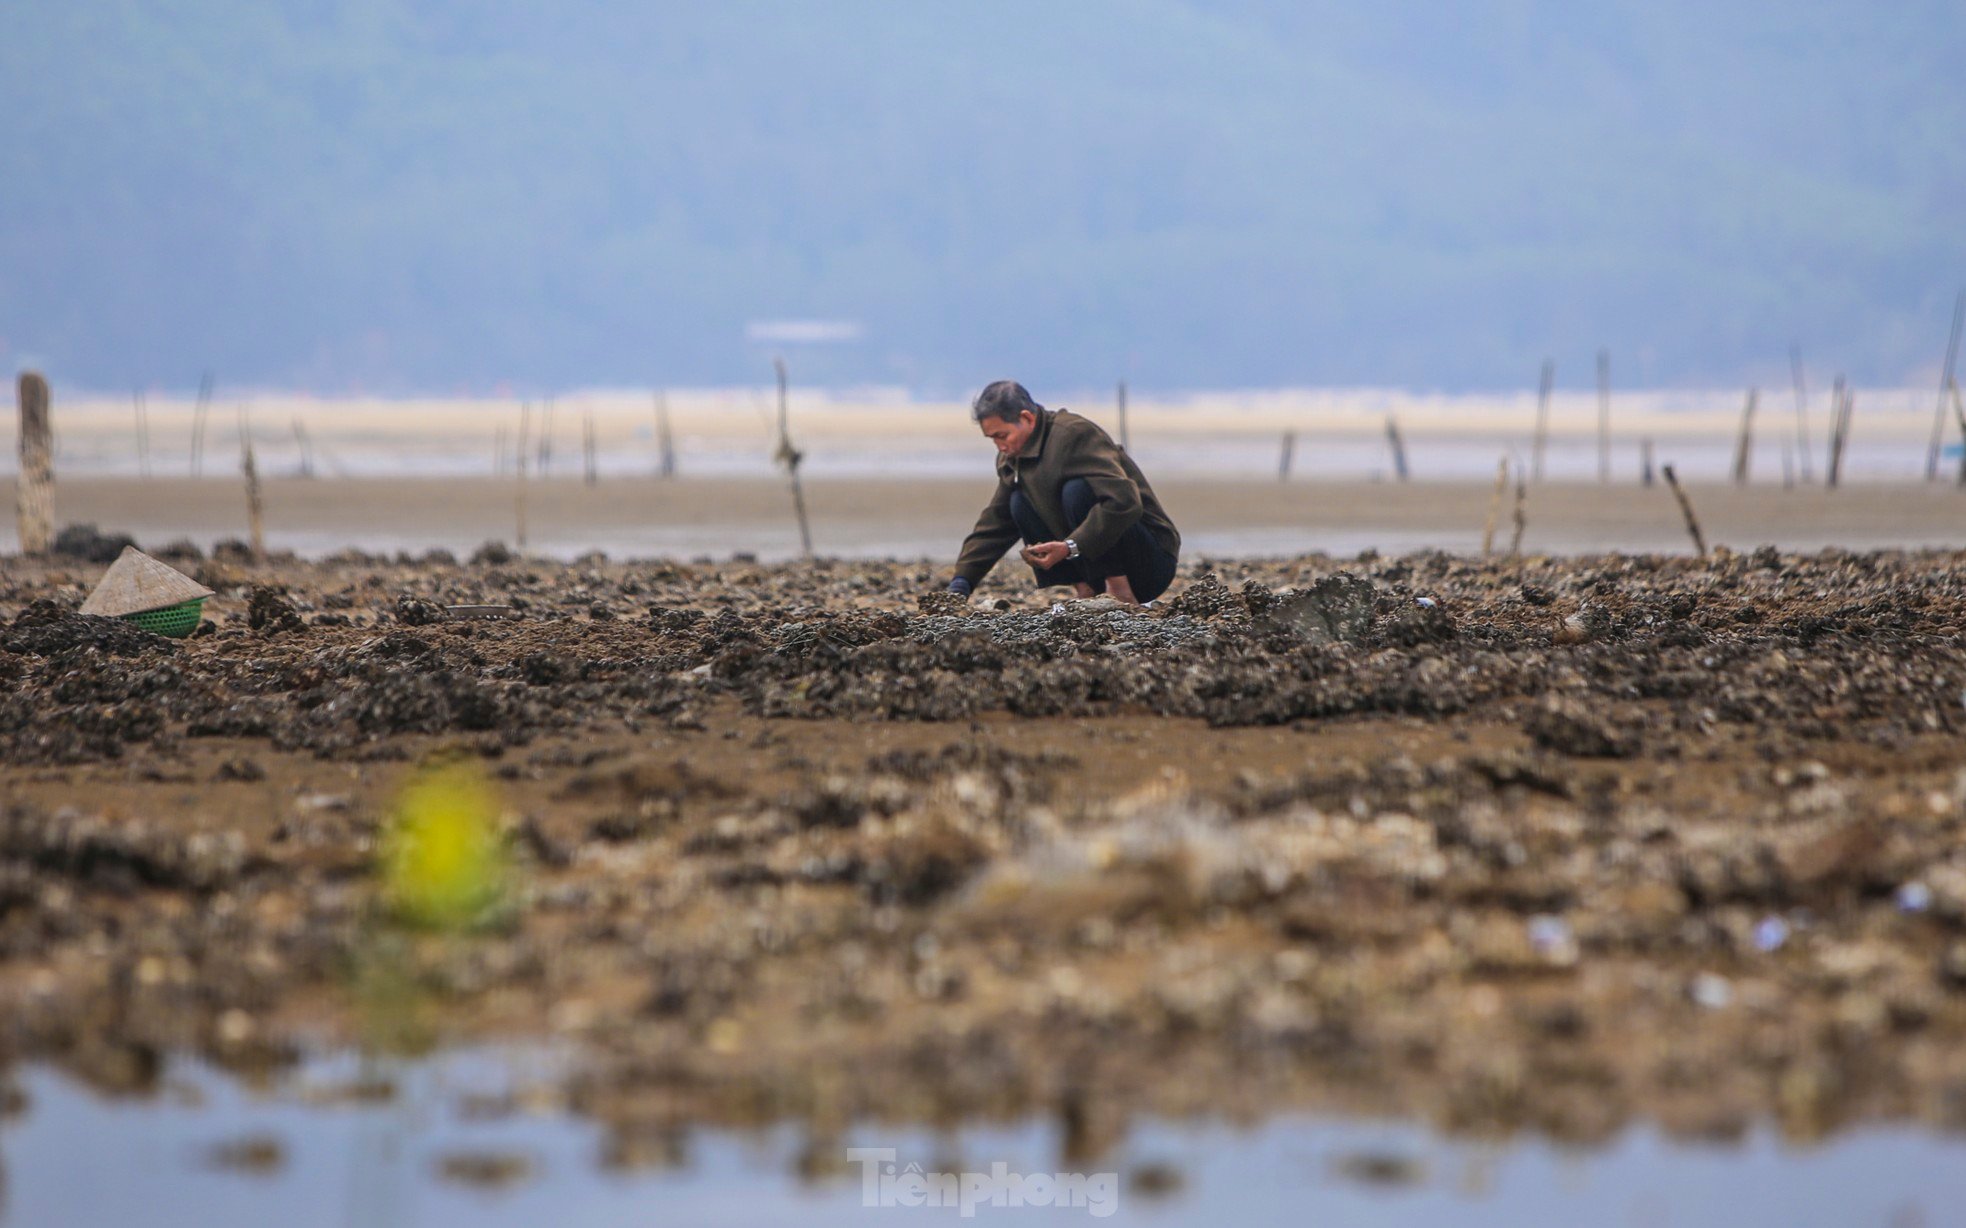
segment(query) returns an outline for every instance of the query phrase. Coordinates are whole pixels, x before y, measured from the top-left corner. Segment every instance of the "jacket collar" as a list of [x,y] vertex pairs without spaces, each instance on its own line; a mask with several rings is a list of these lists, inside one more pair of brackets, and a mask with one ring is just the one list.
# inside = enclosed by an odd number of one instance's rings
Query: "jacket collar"
[[1018,455],[1018,459],[1031,459],[1040,456],[1057,411],[1047,409],[1040,411],[1037,424]]

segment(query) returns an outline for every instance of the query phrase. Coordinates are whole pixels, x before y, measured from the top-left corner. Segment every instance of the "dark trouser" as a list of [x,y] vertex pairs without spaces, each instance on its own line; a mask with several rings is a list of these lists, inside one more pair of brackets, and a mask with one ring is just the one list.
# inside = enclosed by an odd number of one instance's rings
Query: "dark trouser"
[[[1040,587],[1084,583],[1100,593],[1108,576],[1124,575],[1139,602],[1151,601],[1165,591],[1174,578],[1179,561],[1160,547],[1142,524],[1134,523],[1105,555],[1066,561],[1053,568],[1032,568]],[[1059,540],[1020,489],[1011,493],[1010,512],[1027,546]],[[1082,523],[1097,501],[1090,486],[1084,479],[1068,479],[1061,488],[1060,499],[1066,519],[1073,524]]]

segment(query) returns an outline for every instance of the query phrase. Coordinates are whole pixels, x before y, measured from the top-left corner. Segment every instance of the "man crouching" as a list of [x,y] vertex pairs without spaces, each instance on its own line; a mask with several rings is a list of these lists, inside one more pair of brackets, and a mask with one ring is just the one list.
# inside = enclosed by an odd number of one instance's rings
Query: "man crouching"
[[1129,604],[1150,601],[1165,591],[1176,574],[1180,537],[1137,465],[1097,424],[1067,410],[1045,410],[1020,383],[1006,380],[991,383],[974,399],[972,417],[998,450],[996,493],[963,544],[949,591],[967,596],[1017,539],[1025,542],[1020,556],[1032,567],[1039,586],[1072,584],[1081,598],[1104,593]]

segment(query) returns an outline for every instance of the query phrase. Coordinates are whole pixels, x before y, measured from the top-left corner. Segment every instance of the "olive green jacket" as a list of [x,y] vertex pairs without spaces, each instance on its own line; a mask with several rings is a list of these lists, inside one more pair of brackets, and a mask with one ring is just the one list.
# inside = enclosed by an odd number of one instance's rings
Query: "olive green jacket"
[[[1180,537],[1136,463],[1095,423],[1067,410],[1045,410],[1024,448],[1014,457],[997,457],[998,489],[962,545],[955,575],[975,586],[1021,536],[1010,512],[1011,493],[1021,489],[1054,533],[1053,541],[1074,540],[1083,558],[1097,558],[1109,551],[1132,525],[1140,522],[1164,551],[1178,556]],[[1081,524],[1066,524],[1059,494],[1064,483],[1073,477],[1086,479],[1098,501]]]

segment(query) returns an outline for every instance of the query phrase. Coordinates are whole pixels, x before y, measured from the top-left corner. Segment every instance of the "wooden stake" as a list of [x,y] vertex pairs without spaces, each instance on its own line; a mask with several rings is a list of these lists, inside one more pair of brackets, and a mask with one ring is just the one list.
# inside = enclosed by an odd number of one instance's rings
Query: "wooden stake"
[[655,409],[660,457],[660,476],[666,479],[674,477],[676,466],[669,407],[665,392],[658,391],[655,395]]
[[1282,437],[1278,473],[1278,482],[1288,482],[1292,465],[1296,433],[1292,431],[1285,431]]
[[1826,486],[1832,490],[1840,483],[1842,463],[1854,407],[1854,392],[1847,387],[1843,378],[1839,376],[1834,387],[1832,401],[1832,422],[1826,473]]
[[1843,392],[1842,407],[1838,425],[1837,454],[1839,477],[1854,419],[1854,388],[1846,385]]
[[1641,438],[1641,481],[1643,487],[1650,488],[1655,485],[1654,457],[1654,445],[1651,437]]
[[27,556],[45,555],[50,549],[53,541],[54,502],[53,445],[49,385],[42,375],[28,370],[19,376],[17,388],[19,429],[18,442],[17,524],[20,552]]
[[517,479],[515,497],[516,539],[517,550],[523,554],[527,546],[527,473],[531,410],[530,401],[522,402],[521,419],[515,452],[515,462]]
[[1795,439],[1800,460],[1801,479],[1805,484],[1813,480],[1811,453],[1807,426],[1804,369],[1799,346],[1792,344],[1791,349],[1792,374],[1796,400],[1796,432]]
[[242,406],[240,410],[239,430],[241,445],[241,467],[244,480],[249,524],[249,540],[253,561],[257,563],[263,561],[265,555],[262,492],[256,466],[249,420],[246,409]]
[[1758,401],[1758,389],[1751,388],[1747,394],[1738,435],[1732,470],[1732,480],[1737,485],[1747,485],[1750,474],[1752,439],[1752,423]]
[[585,411],[583,418],[583,448],[584,482],[590,487],[596,485],[598,481],[596,436],[593,412],[591,408]]
[[143,389],[139,388],[134,393],[134,408],[140,476],[148,480],[152,475],[149,441],[146,395]]
[[300,456],[299,467],[299,476],[311,480],[316,474],[311,440],[300,418],[296,416],[292,420],[292,430]]
[[522,463],[516,494],[516,506],[515,510],[516,528],[515,533],[517,550],[522,554],[526,551],[528,544],[528,488]]
[[1829,470],[1829,453],[1835,447],[1844,387],[1844,376],[1838,375],[1833,382],[1830,406],[1828,434],[1826,444],[1826,483],[1830,483]]
[[206,424],[214,388],[213,372],[207,371],[202,374],[193,414],[190,457],[190,472],[192,477],[199,477],[202,473],[202,455],[206,430]]
[[1926,477],[1927,481],[1936,480],[1944,430],[1947,391],[1954,381],[1957,358],[1961,340],[1962,322],[1966,320],[1966,290],[1962,290],[1956,300],[1939,387],[1939,399],[1927,458]]
[[1117,411],[1121,451],[1129,450],[1129,440],[1127,411],[1128,401],[1126,380],[1122,379],[1117,384]]
[[543,479],[549,476],[552,457],[553,422],[555,409],[555,398],[550,396],[544,399],[538,441],[537,473]]
[[1597,359],[1598,393],[1599,397],[1598,431],[1599,475],[1600,482],[1608,482],[1610,478],[1610,361],[1608,351],[1600,350]]
[[1708,552],[1704,537],[1689,499],[1678,481],[1673,466],[1669,463],[1662,466],[1662,474],[1677,501],[1687,528],[1694,542],[1698,556],[1705,559]]
[[787,369],[782,359],[774,357],[774,366],[777,380],[779,443],[775,460],[785,466],[789,476],[804,558],[811,561],[813,553],[799,470],[803,455],[793,446],[789,432],[788,387]]
[[1409,473],[1403,440],[1395,417],[1389,414],[1386,421],[1386,432],[1391,448],[1396,477],[1400,482],[1406,482],[1409,478]]
[[1955,380],[1950,386],[1951,397],[1955,415],[1961,430],[1962,449],[1957,485],[1966,489],[1966,401],[1963,402],[1959,385]]
[[1531,478],[1539,483],[1543,480],[1550,405],[1553,388],[1555,365],[1553,360],[1546,359],[1542,368],[1539,390],[1537,412],[1532,445]]
[[1496,480],[1483,532],[1481,552],[1483,558],[1488,558],[1492,553],[1494,536],[1499,518],[1503,498],[1507,488],[1509,473],[1509,459],[1505,456],[1499,461]]
[[1509,558],[1520,558],[1521,544],[1526,528],[1526,483],[1522,466],[1518,463],[1516,467],[1515,493],[1513,511],[1513,530],[1509,552]]

